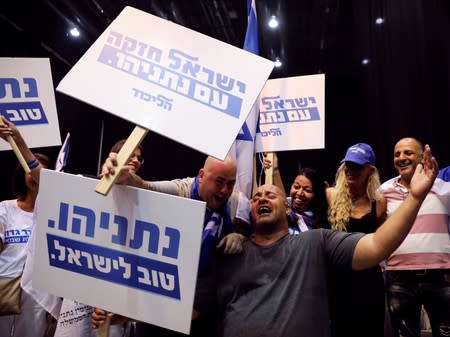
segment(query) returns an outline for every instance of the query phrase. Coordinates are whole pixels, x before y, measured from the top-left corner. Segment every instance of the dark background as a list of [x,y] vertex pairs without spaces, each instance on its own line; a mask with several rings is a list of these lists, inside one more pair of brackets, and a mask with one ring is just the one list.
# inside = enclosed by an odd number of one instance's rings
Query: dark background
[[[278,153],[282,175],[287,188],[299,166],[317,167],[329,182],[333,181],[335,171],[347,148],[356,142],[367,142],[374,147],[382,180],[386,180],[395,174],[392,163],[393,146],[400,137],[411,136],[431,145],[441,167],[449,166],[450,84],[450,0],[444,0],[305,0],[265,1],[257,0],[260,48],[260,55],[272,60],[279,56],[284,65],[272,71],[271,78],[275,78],[326,73],[326,133],[325,149],[282,152]],[[236,46],[242,47],[247,23],[246,0],[137,0],[133,1],[115,0],[2,0],[0,6],[0,57],[50,57],[54,87],[127,4],[167,19]],[[96,174],[100,155],[102,161],[112,145],[118,139],[128,137],[135,125],[57,92],[55,92],[62,141],[70,131],[72,140],[66,172]],[[150,131],[143,143],[145,162],[140,173],[146,179],[168,179],[195,175],[203,162],[205,155]],[[0,155],[0,200],[11,197],[10,182],[16,160],[13,151],[2,151]],[[281,21],[278,30],[269,30],[266,23],[271,15],[277,15]],[[76,40],[67,34],[69,25],[78,25],[82,35]],[[60,147],[32,149],[47,154],[55,159]],[[381,16],[385,23],[378,25],[374,20]],[[366,64],[361,63],[365,57],[370,61]]]

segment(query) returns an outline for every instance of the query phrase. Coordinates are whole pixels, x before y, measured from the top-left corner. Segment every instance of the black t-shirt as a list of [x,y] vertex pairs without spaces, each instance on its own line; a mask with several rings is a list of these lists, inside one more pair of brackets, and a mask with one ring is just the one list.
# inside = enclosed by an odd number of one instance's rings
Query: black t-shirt
[[198,279],[194,308],[201,312],[210,312],[213,308],[217,310],[218,324],[218,335],[225,337],[286,337],[303,336],[326,337],[330,335],[327,284],[327,273],[333,269],[351,270],[351,266],[354,249],[362,234],[352,234],[321,229],[304,232],[299,235],[287,235],[269,247],[260,247],[251,241],[245,242],[243,253],[234,255],[222,255],[215,263],[213,272]]

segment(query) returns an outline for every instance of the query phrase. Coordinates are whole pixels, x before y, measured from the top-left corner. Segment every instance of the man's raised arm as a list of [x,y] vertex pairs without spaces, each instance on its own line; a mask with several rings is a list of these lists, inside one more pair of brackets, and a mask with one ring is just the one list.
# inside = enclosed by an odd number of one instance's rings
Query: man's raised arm
[[368,268],[374,266],[390,255],[402,242],[409,232],[415,220],[421,205],[431,188],[438,173],[439,168],[435,159],[432,155],[430,147],[426,145],[424,151],[422,164],[417,165],[415,172],[412,178],[408,196],[400,206],[378,229],[375,233],[364,235],[357,244],[354,252],[352,266],[353,270],[359,270]]

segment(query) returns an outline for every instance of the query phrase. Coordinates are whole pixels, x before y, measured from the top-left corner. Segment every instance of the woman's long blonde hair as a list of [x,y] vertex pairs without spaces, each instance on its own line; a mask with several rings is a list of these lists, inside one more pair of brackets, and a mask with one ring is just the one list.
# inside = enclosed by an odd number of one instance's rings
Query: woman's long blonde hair
[[[345,162],[339,166],[336,175],[335,180],[334,193],[328,209],[328,218],[331,228],[338,230],[345,231],[352,212],[352,201],[345,173]],[[380,184],[379,172],[375,166],[370,165],[373,169],[372,173],[368,178],[366,189],[366,194],[370,202],[377,200],[380,198],[378,191]]]

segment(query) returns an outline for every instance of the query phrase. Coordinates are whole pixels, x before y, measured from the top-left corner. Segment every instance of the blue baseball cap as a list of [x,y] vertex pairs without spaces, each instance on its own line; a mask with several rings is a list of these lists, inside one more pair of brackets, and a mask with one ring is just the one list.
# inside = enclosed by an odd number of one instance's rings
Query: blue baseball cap
[[360,165],[369,164],[375,166],[376,157],[370,145],[363,143],[358,143],[349,147],[344,158],[340,163],[347,162],[353,162]]

